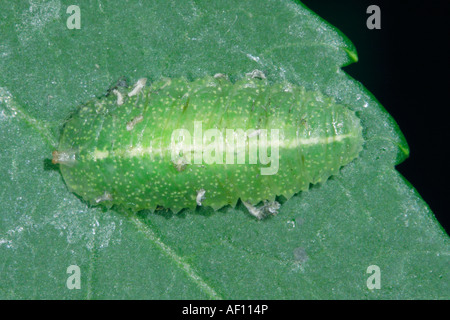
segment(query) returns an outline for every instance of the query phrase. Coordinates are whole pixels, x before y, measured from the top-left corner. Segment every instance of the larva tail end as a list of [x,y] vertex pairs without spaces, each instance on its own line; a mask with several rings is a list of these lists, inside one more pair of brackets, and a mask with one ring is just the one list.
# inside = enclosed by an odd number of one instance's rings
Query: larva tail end
[[59,155],[58,150],[57,152],[56,150],[52,152],[52,164],[58,164],[59,162],[58,153]]

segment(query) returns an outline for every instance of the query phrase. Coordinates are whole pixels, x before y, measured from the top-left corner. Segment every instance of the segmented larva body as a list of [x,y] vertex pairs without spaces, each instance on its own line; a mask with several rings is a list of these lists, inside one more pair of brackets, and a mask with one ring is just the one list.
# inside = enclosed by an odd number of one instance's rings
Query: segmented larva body
[[[282,195],[288,199],[294,194],[337,173],[340,167],[355,159],[362,148],[363,140],[359,118],[351,110],[319,92],[312,92],[286,82],[269,85],[266,79],[248,77],[233,84],[221,76],[204,78],[191,82],[184,79],[163,79],[146,86],[143,78],[132,89],[116,88],[108,96],[86,103],[65,124],[58,150],[53,153],[53,161],[60,164],[60,169],[68,188],[92,204],[117,205],[138,210],[163,206],[177,212],[184,208],[194,208],[198,205],[210,206],[216,210],[227,205],[235,206],[240,197],[252,214],[261,216],[261,208],[270,213],[276,212],[275,196]],[[175,130],[191,134],[192,145],[183,144],[189,136],[174,137]],[[242,132],[247,133],[242,140],[232,139]],[[263,208],[252,207],[265,200]],[[250,154],[255,148],[259,151],[253,158]],[[196,133],[200,123],[201,135]]]

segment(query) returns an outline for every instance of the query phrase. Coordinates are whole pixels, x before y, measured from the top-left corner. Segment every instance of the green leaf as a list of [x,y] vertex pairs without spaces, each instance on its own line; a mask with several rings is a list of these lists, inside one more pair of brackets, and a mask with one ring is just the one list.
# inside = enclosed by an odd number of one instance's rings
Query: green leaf
[[[0,4],[0,203],[0,299],[36,298],[81,299],[130,298],[155,299],[329,299],[450,299],[448,270],[450,246],[449,239],[417,192],[393,167],[408,156],[408,146],[395,122],[364,86],[342,71],[341,67],[357,61],[356,50],[345,36],[300,4],[292,1],[129,1],[78,1],[81,11],[81,30],[66,28],[67,6],[58,0],[21,2],[5,1]],[[227,207],[216,212],[204,207],[174,215],[166,211],[131,215],[89,207],[67,189],[60,174],[49,162],[64,121],[79,104],[104,93],[109,86],[124,75],[132,82],[144,76],[154,81],[162,76],[197,78],[218,73],[227,73],[234,82],[253,69],[262,69],[271,82],[286,80],[313,90],[319,90],[355,108],[364,126],[365,145],[360,157],[322,185],[317,185],[285,202],[277,216],[261,221],[254,220],[242,205],[234,209]],[[81,271],[81,289],[69,290],[66,285],[69,265],[78,265]],[[368,269],[371,265],[379,266],[381,274],[381,289],[367,289]]]

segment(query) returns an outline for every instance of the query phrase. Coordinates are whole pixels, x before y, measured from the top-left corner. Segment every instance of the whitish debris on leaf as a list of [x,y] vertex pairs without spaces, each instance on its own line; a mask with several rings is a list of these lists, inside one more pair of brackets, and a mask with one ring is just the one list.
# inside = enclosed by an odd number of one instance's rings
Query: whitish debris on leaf
[[177,171],[180,172],[184,171],[189,163],[186,159],[185,157],[180,157],[177,159],[172,160],[172,162]]
[[260,220],[270,215],[275,215],[277,214],[281,204],[276,201],[270,201],[264,200],[263,205],[259,207],[256,207],[250,204],[249,202],[243,201],[244,204],[248,210],[250,214],[251,214]]
[[288,83],[285,83],[283,87],[283,91],[286,92],[293,92],[293,88],[292,84]]
[[105,191],[103,195],[100,196],[95,199],[95,202],[98,203],[105,201],[111,201],[113,200],[112,196],[109,192]]
[[226,74],[220,73],[216,73],[214,76],[215,79],[228,79],[228,76]]
[[138,80],[134,86],[131,92],[128,93],[129,98],[130,97],[138,94],[144,87],[147,81],[147,78],[142,78]]
[[142,122],[144,118],[143,119],[143,115],[139,115],[129,122],[128,122],[126,127],[127,129],[127,131],[129,131],[133,130],[136,124]]
[[261,71],[257,69],[256,69],[249,73],[246,73],[246,76],[252,78],[266,79],[266,78],[265,74]]
[[117,97],[117,105],[121,106],[121,104],[122,106],[124,102],[122,94],[116,89],[114,89],[113,92]]
[[202,206],[202,202],[207,198],[204,196],[206,192],[204,189],[201,189],[197,191],[196,202],[198,206]]

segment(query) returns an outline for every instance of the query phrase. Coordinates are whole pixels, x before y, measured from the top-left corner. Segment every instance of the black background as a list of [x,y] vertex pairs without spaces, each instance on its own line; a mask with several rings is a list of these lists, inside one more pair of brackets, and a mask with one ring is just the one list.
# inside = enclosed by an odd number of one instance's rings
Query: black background
[[[441,224],[450,235],[450,217],[448,213],[450,204],[450,189],[448,176],[450,151],[448,153],[450,121],[449,113],[450,73],[449,52],[450,30],[448,26],[450,18],[450,1],[446,0],[438,1],[434,0],[412,1],[321,0],[302,0],[305,5],[344,33],[354,44],[358,53],[359,61],[344,68],[347,73],[360,82],[374,95],[397,122],[410,147],[410,157],[396,168],[416,189],[434,213]],[[366,26],[366,20],[370,15],[366,11],[369,5],[379,5],[381,12],[381,29],[369,30]]]

